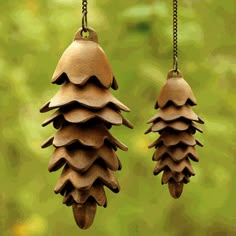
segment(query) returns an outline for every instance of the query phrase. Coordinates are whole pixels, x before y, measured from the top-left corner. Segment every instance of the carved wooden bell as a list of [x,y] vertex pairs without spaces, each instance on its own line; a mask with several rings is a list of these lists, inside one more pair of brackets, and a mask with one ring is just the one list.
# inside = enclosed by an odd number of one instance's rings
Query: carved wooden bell
[[48,166],[50,173],[64,167],[61,176],[54,189],[55,193],[60,193],[63,197],[63,203],[68,206],[72,206],[75,219],[79,227],[83,229],[90,227],[94,219],[97,205],[106,207],[107,201],[104,186],[108,187],[113,192],[118,193],[120,188],[113,171],[121,170],[121,164],[116,154],[118,148],[127,152],[127,147],[110,134],[109,129],[114,125],[118,126],[123,124],[129,128],[133,128],[132,124],[121,115],[121,110],[128,112],[129,108],[124,105],[111,94],[108,88],[118,89],[118,85],[114,77],[112,70],[104,52],[99,45],[97,35],[94,30],[88,28],[89,36],[85,39],[82,35],[82,28],[77,32],[73,42],[66,50],[63,54],[52,77],[52,83],[62,86],[55,96],[41,108],[40,112],[47,112],[54,109],[58,109],[42,124],[45,126],[51,123],[58,130],[54,135],[44,142],[42,149],[52,145],[56,147]]
[[162,180],[162,184],[168,184],[170,194],[175,198],[179,198],[183,190],[183,185],[189,182],[191,176],[195,175],[194,171],[191,165],[190,160],[197,162],[199,161],[195,146],[203,146],[199,141],[194,138],[195,131],[203,132],[195,123],[205,123],[192,111],[191,106],[197,105],[197,102],[190,87],[184,79],[180,70],[176,74],[173,70],[168,73],[167,82],[162,88],[155,106],[156,109],[159,109],[158,113],[147,122],[153,125],[144,133],[157,132],[161,135],[157,140],[150,145],[149,148],[153,147],[156,149],[153,156],[153,161],[157,161],[157,164],[154,169],[154,175],[156,175],[163,171]]

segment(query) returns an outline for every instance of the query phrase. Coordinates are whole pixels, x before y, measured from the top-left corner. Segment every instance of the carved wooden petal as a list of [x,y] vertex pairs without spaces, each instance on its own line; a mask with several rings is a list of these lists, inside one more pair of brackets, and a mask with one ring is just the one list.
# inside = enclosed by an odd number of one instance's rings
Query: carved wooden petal
[[90,189],[94,182],[98,180],[106,186],[112,191],[116,193],[119,192],[120,188],[117,180],[114,175],[114,173],[110,170],[106,168],[106,169],[98,165],[93,165],[86,173],[82,174],[76,172],[67,166],[64,167],[63,171],[59,180],[58,181],[54,190],[55,193],[61,193],[62,196],[66,192],[67,184],[70,183],[74,186],[74,188],[81,190],[86,190]]
[[184,174],[185,173],[180,172],[182,173],[176,173],[175,171],[175,173],[169,170],[164,170],[162,177],[162,184],[166,184],[172,179],[176,182],[178,183],[183,182],[186,184],[190,181],[189,178],[189,176]]
[[201,133],[203,133],[203,130],[200,128],[194,123],[192,123],[192,126],[193,128]]
[[98,108],[102,108],[111,103],[118,109],[123,110],[128,112],[131,110],[123,104],[111,94],[111,93],[108,89],[104,89],[91,83],[89,83],[82,87],[80,87],[71,83],[66,82],[51,100],[44,105],[41,109],[40,112],[46,112],[56,108],[68,105],[74,102],[78,102],[78,103],[87,107],[98,109]]
[[72,124],[68,126],[66,126],[57,131],[55,135],[46,140],[42,146],[42,148],[45,148],[53,144],[56,147],[60,147],[67,146],[76,142],[78,142],[85,146],[92,147],[96,149],[101,148],[99,147],[103,146],[105,140],[107,140],[112,144],[115,146],[119,147],[121,150],[126,151],[128,150],[127,146],[126,146],[122,143],[113,137],[108,131],[104,124],[100,124],[91,126],[84,126],[76,124]]
[[199,160],[198,155],[195,149],[195,147],[191,146],[190,146],[183,148],[184,147],[170,148],[168,151],[169,155],[171,156],[173,160],[177,162],[182,161],[185,157],[189,157],[192,161],[198,162]]
[[196,145],[203,146],[200,142],[193,137],[193,135],[185,132],[175,133],[165,132],[153,143],[150,146],[149,144],[149,148],[155,147],[155,146],[157,147],[163,144],[168,147],[180,144],[182,143],[182,144],[190,146],[194,146]]
[[64,198],[63,199],[63,203],[69,206],[76,202],[76,203],[81,204],[85,204],[85,203],[88,199],[92,197],[96,202],[98,205],[106,207],[107,203],[106,195],[102,184],[94,184],[89,190],[85,191],[81,191],[77,189],[74,189],[70,192],[65,194]]
[[183,131],[192,130],[193,133],[197,132],[196,131],[196,130],[202,133],[203,133],[203,130],[196,126],[197,125],[192,122],[190,123],[189,124],[185,122],[180,120],[172,122],[167,123],[167,122],[160,120],[155,123],[149,128],[145,131],[145,134],[147,134],[151,132],[159,132],[159,133],[163,131],[167,128],[171,128],[177,131]]
[[190,128],[188,127],[191,127],[191,123],[189,124],[185,123],[182,121],[175,121],[171,123],[167,123],[161,120],[159,121],[158,122],[153,124],[145,133],[146,134],[152,131],[153,132],[159,132],[167,128],[171,128],[178,131],[184,131]]
[[195,121],[199,123],[204,123],[204,121],[199,118],[193,111],[190,106],[186,105],[180,107],[170,106],[164,109],[160,109],[158,113],[147,122],[148,123],[156,122],[159,120],[167,121],[167,122],[176,120],[182,118],[184,118],[188,120]]
[[167,167],[173,172],[181,173],[182,172],[186,169],[187,169],[190,175],[195,175],[194,171],[189,160],[187,159],[184,160],[178,163],[174,162],[169,156],[169,158],[165,158],[165,159],[158,162],[154,169],[154,175],[160,174],[159,173],[167,168]]
[[75,77],[71,79],[68,76],[64,71],[62,74],[58,76],[57,80],[54,83],[58,85],[61,85],[67,81],[71,82],[72,83],[80,86],[84,86],[87,83],[98,83],[106,88],[110,88],[111,87],[115,90],[119,89],[118,88],[118,84],[115,78],[116,77],[113,77],[112,82],[112,84],[108,87],[99,79],[95,76],[87,76]]
[[172,102],[177,106],[182,106],[186,104],[188,104],[192,106],[197,104],[197,102],[189,85],[188,84],[183,78],[178,77],[176,78],[172,78],[168,79],[164,86],[162,88],[159,95],[155,108],[164,108],[170,100]]
[[97,43],[92,41],[74,40],[71,45],[67,48],[60,59],[52,78],[52,83],[61,84],[66,81],[60,76],[64,73],[66,74],[71,83],[80,85],[84,85],[88,81],[91,76],[96,76],[97,78],[104,87],[108,88],[111,86],[115,89],[119,88],[116,82],[110,65],[103,50]]
[[112,148],[105,145],[103,145],[100,149],[94,150],[96,149],[81,149],[81,147],[71,150],[67,150],[67,148],[66,147],[62,147],[56,148],[50,160],[48,168],[50,172],[55,171],[56,171],[61,168],[61,167],[67,163],[71,168],[78,172],[84,172],[88,170],[93,164],[97,159],[102,159],[105,163],[106,166],[110,169],[114,171],[121,169],[121,167],[117,156],[115,152]]
[[184,158],[188,157],[192,160],[196,162],[200,161],[199,160],[197,153],[194,147],[190,146],[184,147],[167,147],[163,145],[159,147],[158,146],[153,156],[153,160],[155,161],[159,161],[160,160],[166,156],[169,156],[176,162],[182,161]]
[[168,150],[169,148],[163,145],[159,146],[158,146],[155,151],[152,157],[153,162],[154,161],[158,161],[162,159],[163,158],[170,156],[168,152]]
[[62,116],[67,122],[74,123],[82,123],[86,122],[91,119],[96,118],[98,118],[114,125],[119,125],[123,124],[130,128],[133,128],[132,124],[127,120],[118,112],[108,107],[105,107],[100,110],[91,110],[81,107],[77,108],[75,108],[71,110],[67,111],[58,110],[54,113],[46,120],[44,122],[41,126],[45,126],[61,117]]
[[96,212],[97,205],[95,200],[91,199],[87,199],[89,200],[84,204],[78,204],[74,203],[72,207],[73,208],[73,212],[74,218],[77,224],[81,229],[85,229],[89,228],[92,224],[94,220]]

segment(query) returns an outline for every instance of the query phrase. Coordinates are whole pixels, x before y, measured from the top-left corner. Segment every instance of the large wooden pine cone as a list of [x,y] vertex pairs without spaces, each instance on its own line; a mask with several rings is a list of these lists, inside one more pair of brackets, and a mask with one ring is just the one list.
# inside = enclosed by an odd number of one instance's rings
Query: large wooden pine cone
[[77,33],[72,43],[63,54],[53,75],[52,83],[62,86],[54,97],[41,108],[40,112],[47,112],[54,109],[58,109],[42,124],[45,126],[52,123],[57,132],[43,143],[42,148],[53,145],[55,149],[48,166],[50,173],[64,167],[61,176],[54,189],[55,193],[60,193],[63,197],[63,203],[68,206],[72,206],[75,219],[79,227],[83,229],[90,227],[94,219],[97,205],[107,207],[107,201],[104,186],[108,187],[112,191],[116,193],[120,190],[119,184],[113,172],[121,169],[121,163],[116,154],[118,148],[127,152],[127,147],[110,134],[109,129],[114,125],[118,126],[123,124],[129,128],[133,128],[132,124],[121,115],[121,110],[127,112],[131,110],[123,104],[110,93],[109,88],[117,89],[118,85],[105,54],[99,45],[97,35],[92,29],[89,29],[89,38],[82,38],[82,30],[80,29]]

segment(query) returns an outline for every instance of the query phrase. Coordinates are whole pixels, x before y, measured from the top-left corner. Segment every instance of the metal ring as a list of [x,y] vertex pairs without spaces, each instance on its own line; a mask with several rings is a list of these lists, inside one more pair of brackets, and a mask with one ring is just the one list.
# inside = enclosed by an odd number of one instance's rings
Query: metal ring
[[173,69],[176,73],[178,70],[178,60],[177,56],[174,56],[174,60]]
[[87,22],[87,13],[84,13],[82,19],[82,28],[84,32],[87,32],[88,31]]

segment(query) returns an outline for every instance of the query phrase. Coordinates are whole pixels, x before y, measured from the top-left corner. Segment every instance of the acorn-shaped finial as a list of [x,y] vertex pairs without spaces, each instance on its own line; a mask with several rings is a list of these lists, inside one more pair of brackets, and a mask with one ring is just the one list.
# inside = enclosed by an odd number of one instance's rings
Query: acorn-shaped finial
[[183,77],[179,70],[176,74],[173,70],[168,73],[167,81],[161,90],[157,101],[154,107],[159,110],[157,114],[147,122],[153,125],[144,133],[157,132],[161,135],[154,143],[149,146],[149,149],[153,147],[156,149],[153,156],[153,161],[157,161],[157,164],[154,170],[154,175],[156,175],[163,171],[162,180],[162,184],[167,184],[168,182],[169,191],[172,197],[179,198],[183,190],[183,185],[189,182],[191,176],[195,175],[193,168],[192,168],[190,160],[197,162],[199,161],[197,153],[195,149],[195,145],[203,146],[199,141],[194,138],[194,135],[196,131],[202,132],[202,130],[196,126],[196,123],[205,123],[193,111],[191,107],[197,104],[197,102],[190,87]]
[[95,215],[97,205],[106,207],[107,201],[104,186],[116,193],[121,189],[113,172],[121,169],[121,164],[116,153],[118,148],[127,152],[127,147],[110,134],[109,129],[114,125],[118,126],[123,124],[129,128],[133,128],[132,124],[121,115],[121,110],[127,112],[131,110],[123,104],[111,94],[109,88],[117,89],[118,86],[109,63],[104,52],[99,45],[97,35],[94,30],[88,28],[89,37],[85,38],[82,35],[82,28],[77,32],[73,42],[65,51],[62,56],[53,75],[52,84],[62,85],[54,97],[41,108],[40,112],[47,112],[54,109],[58,109],[42,124],[45,126],[52,123],[57,132],[42,144],[43,149],[53,144],[55,149],[48,166],[50,173],[64,167],[61,176],[54,189],[55,193],[60,193],[63,197],[63,203],[68,206],[72,206],[75,219],[79,227],[83,229],[89,228],[93,222]]

